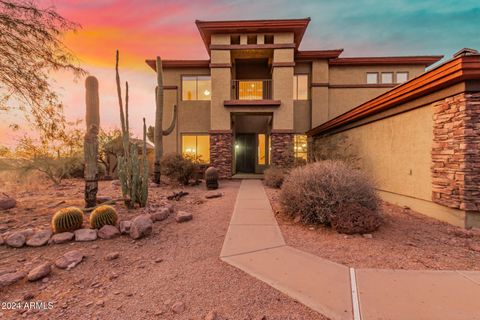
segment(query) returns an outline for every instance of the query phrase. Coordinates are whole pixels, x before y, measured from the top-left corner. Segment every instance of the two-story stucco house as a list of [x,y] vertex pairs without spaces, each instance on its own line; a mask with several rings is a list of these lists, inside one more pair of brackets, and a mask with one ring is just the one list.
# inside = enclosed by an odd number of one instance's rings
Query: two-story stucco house
[[[303,161],[307,159],[307,144],[305,132],[385,92],[395,86],[423,73],[426,67],[440,60],[441,56],[374,57],[345,58],[339,57],[344,49],[303,51],[298,49],[311,18],[301,19],[233,21],[195,21],[210,58],[206,60],[163,60],[165,99],[164,121],[166,126],[170,120],[174,105],[178,105],[178,116],[175,131],[164,139],[165,152],[174,152],[188,154],[219,169],[223,178],[239,173],[260,173],[270,164],[284,166],[296,160]],[[155,70],[155,60],[146,61]]]

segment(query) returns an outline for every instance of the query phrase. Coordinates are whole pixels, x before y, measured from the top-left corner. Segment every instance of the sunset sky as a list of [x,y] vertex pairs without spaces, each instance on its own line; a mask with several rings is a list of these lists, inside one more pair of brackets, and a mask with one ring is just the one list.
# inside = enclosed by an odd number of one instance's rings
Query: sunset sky
[[[476,0],[453,1],[449,0],[408,0],[386,1],[382,0],[302,1],[280,0],[256,1],[228,0],[182,1],[145,0],[141,1],[113,0],[76,1],[72,0],[41,0],[42,5],[55,6],[61,15],[82,25],[79,32],[65,35],[65,43],[79,57],[82,67],[100,80],[100,93],[101,121],[103,127],[111,128],[119,125],[118,106],[116,99],[114,65],[116,48],[121,51],[121,76],[123,82],[128,80],[131,90],[131,126],[135,134],[139,133],[142,117],[147,117],[147,124],[153,124],[155,74],[144,62],[146,58],[153,58],[158,55],[165,59],[208,59],[207,53],[194,23],[195,19],[204,20],[303,18],[311,17],[311,22],[305,35],[300,49],[328,49],[345,48],[343,56],[424,55],[440,54],[449,57],[457,50],[464,47],[480,49],[480,2]],[[85,110],[83,78],[75,82],[70,74],[51,74],[66,109],[67,116],[71,119],[83,118]],[[9,122],[22,122],[21,115],[0,113],[0,144],[13,146],[20,133],[12,133],[8,127]]]

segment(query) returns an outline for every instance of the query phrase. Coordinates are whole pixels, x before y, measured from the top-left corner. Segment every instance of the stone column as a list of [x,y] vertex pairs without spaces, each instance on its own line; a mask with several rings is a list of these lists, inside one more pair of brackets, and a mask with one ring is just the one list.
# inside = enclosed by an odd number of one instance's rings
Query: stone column
[[307,162],[310,163],[315,161],[314,148],[314,138],[310,136],[308,136],[307,139]]
[[210,130],[210,164],[218,169],[219,177],[225,179],[231,178],[232,174],[233,144],[233,136],[231,130]]
[[294,163],[294,135],[292,130],[272,130],[271,135],[271,164],[275,166],[282,167],[291,167]]
[[434,103],[434,119],[432,154],[432,200],[437,203],[449,207],[465,211],[465,227],[480,226],[480,93],[462,93]]

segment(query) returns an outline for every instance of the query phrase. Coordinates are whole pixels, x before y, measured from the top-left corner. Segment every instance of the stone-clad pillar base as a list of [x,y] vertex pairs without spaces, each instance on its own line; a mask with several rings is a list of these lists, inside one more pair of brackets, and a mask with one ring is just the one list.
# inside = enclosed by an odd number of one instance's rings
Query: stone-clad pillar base
[[215,131],[210,131],[210,164],[218,170],[220,179],[231,178],[232,174],[233,144],[233,136],[231,130],[219,130]]
[[271,135],[271,165],[279,167],[289,167],[293,166],[294,162],[294,135],[293,131],[289,130],[272,130]]
[[432,200],[437,203],[448,207],[462,210],[466,212],[465,227],[480,225],[480,116],[480,93],[462,93],[437,102],[433,106],[434,113],[433,118],[434,123],[433,132],[432,161]]

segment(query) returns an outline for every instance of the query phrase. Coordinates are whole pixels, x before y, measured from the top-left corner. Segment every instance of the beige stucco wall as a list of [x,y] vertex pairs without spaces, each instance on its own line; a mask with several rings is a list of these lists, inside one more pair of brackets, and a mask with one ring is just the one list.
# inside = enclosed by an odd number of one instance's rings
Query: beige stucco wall
[[294,102],[294,131],[297,133],[304,133],[310,129],[311,129],[310,115],[311,113],[311,105],[309,100],[299,100]]
[[326,110],[327,114],[323,116],[323,119],[329,120],[352,109],[357,106],[380,95],[381,94],[391,89],[392,88],[329,88],[328,93],[328,108],[323,108],[324,113]]
[[289,32],[291,33],[275,33],[274,36],[274,43],[277,44],[289,44],[294,43],[294,36],[293,32]]
[[[281,101],[281,105],[274,110],[273,125],[273,130],[293,130],[294,126],[293,93],[293,82],[294,68],[293,66],[289,67],[281,66],[283,67],[274,67],[272,74],[273,99]],[[286,62],[294,62],[293,49],[274,49],[273,63]]]
[[212,35],[211,36],[211,44],[214,45],[229,45],[230,43],[230,34],[214,34]]

